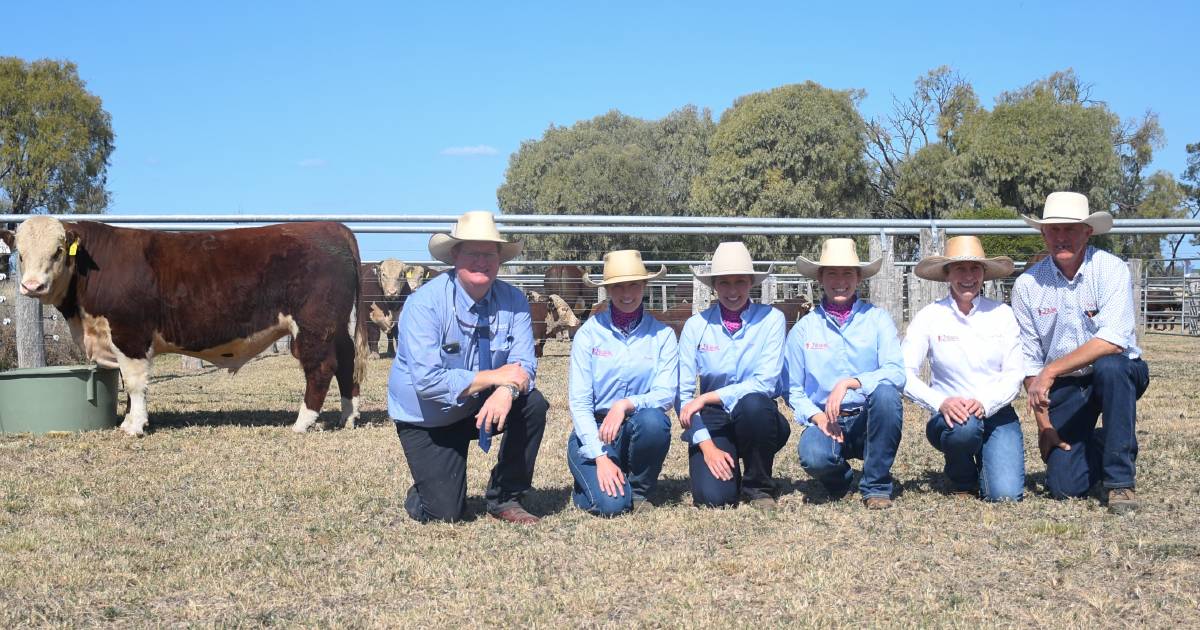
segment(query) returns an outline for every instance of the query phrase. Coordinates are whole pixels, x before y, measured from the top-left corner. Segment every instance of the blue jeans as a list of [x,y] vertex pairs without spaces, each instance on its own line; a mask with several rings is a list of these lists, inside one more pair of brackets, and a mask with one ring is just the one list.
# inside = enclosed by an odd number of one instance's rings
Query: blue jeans
[[[1049,418],[1060,438],[1072,447],[1069,451],[1057,448],[1052,451],[1047,462],[1046,483],[1051,495],[1057,498],[1084,497],[1095,482],[1102,481],[1105,488],[1135,488],[1135,465],[1138,449],[1135,431],[1136,403],[1149,385],[1148,365],[1143,361],[1116,354],[1100,358],[1093,365],[1093,373],[1082,377],[1066,377],[1057,379],[1050,392]],[[1104,418],[1102,429],[1095,426],[1101,413]]]
[[983,421],[971,414],[964,424],[947,425],[943,413],[935,414],[927,424],[926,433],[929,442],[945,456],[945,473],[953,491],[974,491],[977,487],[986,501],[1019,501],[1023,497],[1024,481],[1024,446],[1018,417],[1012,406],[1008,405]]
[[689,470],[694,504],[699,507],[735,506],[741,498],[752,500],[776,495],[777,489],[772,476],[774,456],[787,442],[791,430],[786,420],[779,411],[775,399],[761,393],[753,393],[741,398],[731,413],[726,413],[721,405],[705,405],[699,413],[715,446],[733,457],[733,477],[729,480],[718,480],[708,467],[698,445],[689,445]]
[[841,496],[849,490],[853,473],[847,460],[862,458],[863,472],[859,488],[864,499],[876,497],[890,498],[893,492],[893,479],[890,472],[900,443],[902,430],[902,404],[899,390],[893,384],[881,383],[868,397],[865,405],[857,414],[842,416],[836,420],[842,428],[844,441],[840,443],[829,437],[814,425],[806,428],[801,435],[797,448],[801,465],[808,474],[822,483],[831,496]]
[[[644,500],[655,487],[670,444],[670,421],[661,409],[643,409],[628,417],[621,427],[614,442],[603,446],[605,453],[625,474],[624,494],[613,497],[603,492],[598,481],[595,460],[584,458],[580,451],[581,443],[575,432],[571,433],[567,445],[567,461],[574,479],[573,500],[576,506],[596,515],[611,516],[631,510],[634,501]],[[599,416],[598,421],[602,421],[604,416]]]

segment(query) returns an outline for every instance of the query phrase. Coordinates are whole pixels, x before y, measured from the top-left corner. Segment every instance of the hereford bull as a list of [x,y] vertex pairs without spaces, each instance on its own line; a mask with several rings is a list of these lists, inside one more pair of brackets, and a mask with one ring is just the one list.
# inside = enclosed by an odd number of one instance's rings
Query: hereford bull
[[378,358],[378,343],[381,336],[387,339],[386,356],[394,356],[396,337],[396,325],[405,300],[410,294],[421,286],[429,273],[428,269],[422,265],[408,264],[396,259],[386,259],[376,264],[364,263],[360,266],[360,296],[359,307],[367,312],[370,324],[366,333],[367,347],[372,358]]
[[543,280],[543,289],[546,294],[558,295],[566,302],[577,316],[583,316],[587,306],[595,302],[597,295],[597,290],[591,286],[584,283],[585,270],[581,267],[570,265],[551,265],[545,273]]
[[536,358],[542,356],[545,341],[561,332],[566,332],[569,337],[573,337],[574,333],[581,325],[580,321],[568,304],[560,297],[556,295],[543,296],[534,293],[530,302],[530,310],[535,354]]
[[0,229],[0,237],[19,252],[21,292],[57,308],[67,320],[76,342],[96,364],[119,368],[129,397],[129,408],[121,428],[130,435],[142,435],[147,422],[145,397],[153,356],[170,352],[196,357],[234,372],[282,336],[293,336],[292,350],[306,376],[305,394],[293,430],[304,433],[317,419],[332,379],[336,377],[341,395],[341,420],[351,428],[359,417],[359,388],[365,374],[365,314],[360,308],[352,321],[358,291],[359,253],[354,235],[342,224],[324,222],[298,223],[190,234],[119,228],[92,221],[66,222],[40,215],[27,220],[14,232]]

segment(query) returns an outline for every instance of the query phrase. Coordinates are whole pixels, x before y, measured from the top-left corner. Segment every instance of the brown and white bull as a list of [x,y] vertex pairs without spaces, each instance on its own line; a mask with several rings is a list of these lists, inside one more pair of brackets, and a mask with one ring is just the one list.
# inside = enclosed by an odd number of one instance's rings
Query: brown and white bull
[[529,292],[531,320],[534,341],[535,357],[542,357],[545,340],[558,336],[564,332],[570,339],[582,324],[571,308],[562,298],[555,294],[543,296],[534,292]]
[[359,254],[355,236],[342,224],[326,222],[298,223],[190,234],[119,228],[93,221],[65,222],[40,215],[24,221],[14,233],[0,229],[0,237],[19,252],[21,292],[57,308],[67,320],[76,342],[96,364],[120,369],[129,398],[129,408],[121,428],[130,435],[142,435],[147,421],[145,396],[154,355],[172,353],[194,356],[234,372],[280,337],[292,335],[292,353],[303,366],[307,387],[293,429],[304,433],[317,419],[332,379],[336,377],[341,395],[341,420],[351,428],[359,417],[358,397],[365,370],[364,312],[358,308],[357,322],[352,320],[358,290]]
[[405,263],[396,259],[388,258],[376,264],[364,263],[360,266],[360,308],[367,312],[370,324],[367,330],[367,345],[371,358],[378,358],[378,341],[382,335],[387,341],[386,355],[394,356],[397,333],[396,327],[404,302],[411,293],[420,288],[430,272],[426,266]]

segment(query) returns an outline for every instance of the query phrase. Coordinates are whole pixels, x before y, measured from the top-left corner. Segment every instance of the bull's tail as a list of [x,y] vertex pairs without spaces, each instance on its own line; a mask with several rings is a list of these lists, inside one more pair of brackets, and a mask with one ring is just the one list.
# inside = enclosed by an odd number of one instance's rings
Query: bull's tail
[[360,265],[355,265],[356,274],[354,307],[351,311],[352,323],[354,327],[354,357],[353,384],[360,387],[365,381],[368,363],[367,359],[368,353],[366,334],[367,334],[367,316],[366,309],[362,308],[362,286],[360,277],[361,269]]

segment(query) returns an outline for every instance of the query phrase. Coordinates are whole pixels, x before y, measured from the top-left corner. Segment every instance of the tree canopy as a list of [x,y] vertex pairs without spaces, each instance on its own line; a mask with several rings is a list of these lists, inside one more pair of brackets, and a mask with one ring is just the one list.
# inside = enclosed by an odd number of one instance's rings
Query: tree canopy
[[50,60],[27,62],[17,58],[3,57],[0,61],[0,187],[1,205],[14,214],[79,212],[83,213],[102,212],[107,205],[106,171],[113,144],[110,116],[103,108],[100,99],[88,92],[73,63]]

